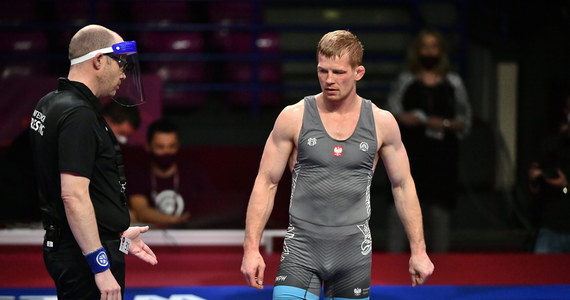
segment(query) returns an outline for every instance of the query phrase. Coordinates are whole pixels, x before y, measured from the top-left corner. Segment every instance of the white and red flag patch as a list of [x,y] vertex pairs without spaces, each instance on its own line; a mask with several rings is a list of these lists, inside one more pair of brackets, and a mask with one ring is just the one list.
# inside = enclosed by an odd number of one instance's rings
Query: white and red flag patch
[[334,146],[333,151],[333,155],[337,157],[342,157],[343,155],[343,146]]

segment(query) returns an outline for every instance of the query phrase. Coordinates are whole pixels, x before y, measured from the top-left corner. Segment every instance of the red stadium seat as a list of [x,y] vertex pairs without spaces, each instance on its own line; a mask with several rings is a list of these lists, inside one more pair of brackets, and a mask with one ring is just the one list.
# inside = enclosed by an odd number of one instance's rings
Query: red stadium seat
[[108,24],[113,22],[113,6],[110,0],[87,1],[79,0],[54,0],[54,17],[57,22],[62,23],[71,23],[77,25],[84,25],[92,23],[101,24]]
[[[82,26],[93,23],[105,25],[113,22],[114,8],[112,2],[109,0],[87,1],[79,0],[54,0],[53,5],[53,17],[56,22],[62,24],[72,24],[78,26]],[[68,46],[72,36],[76,33],[77,29],[68,27],[68,28],[56,32],[55,41],[54,40],[57,51],[63,52],[68,50]],[[93,10],[93,4],[95,4],[95,10]]]
[[197,108],[202,106],[206,103],[207,99],[207,92],[201,91],[193,91],[175,90],[171,90],[165,89],[162,93],[163,102],[164,106],[171,109],[174,108]]
[[38,10],[36,1],[30,0],[23,0],[15,1],[0,1],[0,24],[28,24],[36,22],[39,22],[38,17]]
[[[174,53],[179,54],[183,54],[202,53],[204,46],[204,41],[202,35],[196,32],[172,32],[153,31],[149,32],[141,32],[137,40],[144,52],[152,53],[157,55],[161,55]],[[202,61],[189,61],[182,58],[180,60],[156,61],[149,62],[148,67],[149,72],[157,74],[166,82],[174,81],[177,82],[204,82],[206,64]]]
[[[235,91],[227,94],[227,104],[232,107],[251,107],[255,102],[254,95],[255,95],[253,91]],[[272,91],[260,91],[257,95],[258,99],[257,99],[259,107],[278,107],[282,105],[282,96],[280,92]]]
[[253,20],[253,2],[247,1],[210,1],[208,4],[208,12],[211,22],[215,23],[224,24],[251,24]]
[[0,55],[17,55],[16,59],[12,58],[8,60],[4,59],[0,60],[0,74],[1,78],[7,78],[21,76],[28,76],[36,74],[43,74],[47,73],[48,67],[48,61],[34,58],[33,55],[46,53],[48,50],[48,40],[45,33],[41,31],[28,31],[12,32],[0,31]]
[[137,42],[148,52],[157,52],[180,53],[199,53],[203,51],[204,45],[204,40],[201,33],[197,32],[181,31],[146,31],[138,34]]
[[41,31],[9,31],[11,32],[4,31],[0,31],[0,52],[4,53],[9,52],[21,54],[24,53],[42,53],[47,51],[48,47],[48,41],[45,32]]
[[189,7],[186,1],[142,1],[131,1],[131,12],[132,18],[135,23],[158,24],[165,24],[186,23],[190,21]]
[[[253,78],[254,67],[253,63],[238,63],[230,62],[226,64],[225,79],[230,82],[241,83],[245,85],[251,82],[259,82],[260,85],[267,84],[278,84],[282,79],[281,65],[279,63],[269,62],[261,62],[258,67],[258,78]],[[230,106],[249,106],[255,101],[254,96],[254,91],[249,91],[239,90],[226,93],[227,97],[227,101]],[[282,100],[281,93],[274,91],[263,90],[258,92],[258,104],[261,106],[280,106]]]
[[[251,53],[256,51],[262,54],[275,54],[280,52],[280,43],[277,33],[261,32],[256,40],[253,39],[254,35],[250,33],[241,32],[229,34],[220,32],[216,36],[216,41],[224,53]],[[226,62],[224,68],[224,79],[229,82],[246,84],[253,81],[263,84],[274,84],[279,83],[282,79],[282,75],[281,64],[277,62],[266,61],[260,60],[257,66],[257,77],[254,76],[255,66],[256,62]],[[226,93],[227,97],[227,101],[230,106],[246,106],[251,105],[254,100],[255,92],[239,90]],[[258,91],[258,97],[259,105],[264,106],[277,106],[281,104],[281,93],[273,91]]]
[[[147,71],[151,73],[156,74],[162,79],[164,83],[200,83],[205,81],[206,73],[206,62],[197,60],[189,60],[182,57],[178,59],[167,54],[195,54],[202,53],[204,48],[204,40],[201,33],[183,31],[179,32],[175,31],[149,31],[139,33],[137,40],[144,52],[164,57],[169,60],[158,60],[150,61],[147,65]],[[199,91],[190,91],[167,89],[163,89],[162,95],[164,107],[169,108],[191,108],[198,107],[205,103],[207,96],[207,92]]]
[[[263,21],[254,14],[262,9],[256,10],[253,1],[210,1],[207,5],[208,14],[211,23],[227,25],[250,25]],[[213,32],[213,45],[218,48],[223,52],[236,53],[243,53],[250,52],[253,48],[252,36],[250,32],[238,32],[223,29]],[[261,51],[265,51],[266,44],[262,43],[259,46],[259,41],[255,41]],[[263,32],[262,35],[268,35]]]
[[[247,62],[228,62],[226,65],[225,72],[224,72],[226,80],[232,82],[249,82],[254,80],[253,72],[254,70],[254,64]],[[257,81],[267,83],[277,83],[282,79],[281,66],[279,63],[269,62],[261,62],[258,67],[258,76]]]
[[206,65],[203,61],[154,61],[148,63],[148,71],[159,76],[164,82],[183,82],[194,83],[205,81]]
[[254,34],[247,32],[236,32],[230,33],[226,31],[220,31],[215,33],[214,40],[215,45],[220,48],[223,52],[230,53],[250,53],[256,51],[260,53],[270,53],[272,54],[280,52],[280,41],[277,33],[267,32],[260,33],[255,41],[253,40]]

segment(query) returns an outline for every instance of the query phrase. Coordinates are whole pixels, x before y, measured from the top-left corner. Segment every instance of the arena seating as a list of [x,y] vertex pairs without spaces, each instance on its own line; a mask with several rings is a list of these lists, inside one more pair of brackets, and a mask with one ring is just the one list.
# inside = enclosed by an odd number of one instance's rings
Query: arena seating
[[175,55],[194,54],[201,54],[204,50],[204,40],[201,32],[175,31],[141,31],[138,35],[138,40],[143,50],[162,59],[157,59],[146,63],[148,72],[158,75],[163,81],[165,85],[163,91],[163,104],[168,107],[194,107],[203,105],[206,100],[206,92],[199,91],[174,90],[167,85],[171,83],[202,83],[206,81],[206,62],[202,61],[181,59]]
[[114,13],[112,1],[108,0],[99,0],[95,2],[78,0],[53,0],[53,12],[54,21],[60,24],[72,24],[80,26],[89,23],[95,19],[100,24],[111,24],[114,20]]
[[128,4],[130,11],[132,22],[140,24],[157,24],[164,25],[180,23],[186,23],[190,21],[189,5],[187,1],[130,1]]
[[35,0],[9,0],[5,1],[0,1],[0,24],[5,25],[14,25],[29,24],[35,22],[39,19],[39,8]]
[[[48,47],[48,39],[45,32],[37,30],[20,30],[18,31],[0,31],[0,54],[8,54],[13,55],[11,60],[7,58],[0,61],[0,74],[1,78],[19,77],[23,76],[27,77],[48,73],[48,63],[38,55],[47,53]],[[12,59],[17,56],[20,59]]]

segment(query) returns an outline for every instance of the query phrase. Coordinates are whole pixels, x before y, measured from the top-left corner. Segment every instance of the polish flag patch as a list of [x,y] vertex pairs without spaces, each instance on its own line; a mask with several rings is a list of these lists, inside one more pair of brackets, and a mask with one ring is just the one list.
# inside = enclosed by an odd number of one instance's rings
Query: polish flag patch
[[343,155],[343,146],[334,146],[333,151],[333,155],[337,157],[342,157]]

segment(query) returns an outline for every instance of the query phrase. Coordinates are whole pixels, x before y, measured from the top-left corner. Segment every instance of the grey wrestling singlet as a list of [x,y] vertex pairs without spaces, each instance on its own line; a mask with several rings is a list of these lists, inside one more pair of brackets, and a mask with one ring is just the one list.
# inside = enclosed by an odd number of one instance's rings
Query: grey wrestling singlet
[[304,99],[305,105],[302,128],[298,139],[298,155],[292,174],[292,188],[290,208],[290,216],[318,225],[329,226],[338,226],[354,224],[367,220],[370,216],[370,186],[373,173],[373,166],[377,148],[376,133],[370,100],[362,99],[360,116],[354,133],[346,140],[337,140],[330,137],[327,133],[320,118],[314,96],[309,96]]
[[274,300],[318,299],[323,287],[326,300],[369,299],[372,243],[368,222],[370,215],[370,188],[377,146],[377,141],[371,101],[363,99],[359,118],[355,131],[347,140],[337,140],[330,137],[324,127],[317,109],[315,96],[304,98],[305,104],[302,128],[299,136],[297,160],[292,173],[292,187],[290,209],[290,222],[284,242],[280,265],[277,273],[273,295]]

